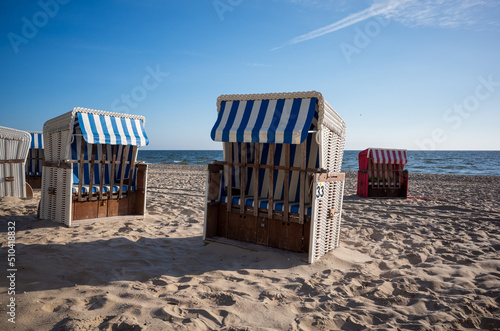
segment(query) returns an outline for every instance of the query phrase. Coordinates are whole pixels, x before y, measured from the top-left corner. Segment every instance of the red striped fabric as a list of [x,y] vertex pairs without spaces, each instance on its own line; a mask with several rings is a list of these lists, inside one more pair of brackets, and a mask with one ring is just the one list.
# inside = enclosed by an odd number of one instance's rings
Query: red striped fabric
[[407,150],[387,149],[369,149],[368,157],[371,157],[374,163],[379,164],[401,164],[403,165],[407,163]]

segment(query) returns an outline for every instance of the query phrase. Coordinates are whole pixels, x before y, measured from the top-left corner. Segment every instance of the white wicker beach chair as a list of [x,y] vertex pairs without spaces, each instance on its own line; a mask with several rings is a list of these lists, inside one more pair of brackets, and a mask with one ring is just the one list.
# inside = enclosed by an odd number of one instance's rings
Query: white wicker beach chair
[[149,143],[144,127],[145,118],[141,116],[114,113],[75,107],[73,110],[46,122],[43,129],[43,139],[45,143],[45,158],[42,179],[42,190],[40,212],[40,218],[47,219],[73,226],[125,215],[145,218],[147,184],[147,164],[137,162],[138,147],[147,145]]
[[4,127],[0,127],[0,197],[5,196],[10,196],[14,197],[25,198],[30,195],[31,189],[26,184],[24,171],[31,140],[30,134],[27,132]]
[[215,161],[208,166],[204,236],[205,241],[226,242],[230,239],[299,252],[307,252],[309,264],[338,246],[339,242],[344,181],[344,174],[340,173],[345,140],[345,122],[324,99],[320,92],[307,92],[240,95],[222,95],[217,99],[218,117],[211,134],[213,140],[223,142],[224,161]]
[[28,131],[31,136],[31,143],[26,163],[26,180],[32,188],[37,189],[41,189],[41,184],[43,164],[44,155],[43,134],[42,132]]

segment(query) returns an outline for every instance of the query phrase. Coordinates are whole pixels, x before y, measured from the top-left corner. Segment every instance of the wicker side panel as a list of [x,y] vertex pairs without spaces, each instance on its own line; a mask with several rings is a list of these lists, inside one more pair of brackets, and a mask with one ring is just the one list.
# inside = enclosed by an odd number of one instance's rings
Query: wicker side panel
[[62,131],[57,131],[44,133],[45,146],[44,157],[45,161],[63,161],[67,157],[68,141],[70,133],[70,130],[64,130]]
[[[71,169],[67,169],[44,166],[42,174],[42,184],[40,216],[42,219],[46,219],[70,225],[71,217],[71,194],[72,176]],[[70,130],[62,130],[64,131],[44,132],[45,151],[44,156],[45,161],[57,162],[58,161],[63,161],[67,153],[68,142]]]
[[47,219],[68,225],[70,225],[71,216],[71,171],[72,170],[52,167],[44,167],[42,186],[42,197],[40,214],[42,219]]
[[345,137],[337,135],[337,134],[325,127],[322,127],[322,164],[319,166],[326,169],[331,173],[336,172],[340,172],[342,164],[345,142]]
[[[9,196],[21,198],[26,197],[26,183],[24,170],[25,168],[25,162],[20,162],[16,163],[0,163],[0,196]],[[8,139],[1,138],[0,141],[0,160],[26,160],[29,148],[29,141],[27,142],[22,140]]]
[[[328,181],[321,184],[324,186],[324,195],[320,198],[313,197],[313,209],[312,228],[310,241],[309,258],[310,263],[314,262],[322,256],[335,248],[339,246],[341,218],[343,195],[344,181]],[[321,131],[321,144],[320,167],[328,170],[329,173],[337,173],[341,171],[342,162],[345,143],[345,136],[341,136],[323,125]]]
[[324,189],[324,197],[314,199],[314,219],[311,237],[309,253],[309,263],[314,262],[330,251],[338,247],[339,243],[341,222],[342,200],[343,195],[344,181],[322,182]]
[[26,191],[24,171],[24,163],[14,163],[8,164],[0,164],[0,196],[8,196],[22,198],[26,197]]

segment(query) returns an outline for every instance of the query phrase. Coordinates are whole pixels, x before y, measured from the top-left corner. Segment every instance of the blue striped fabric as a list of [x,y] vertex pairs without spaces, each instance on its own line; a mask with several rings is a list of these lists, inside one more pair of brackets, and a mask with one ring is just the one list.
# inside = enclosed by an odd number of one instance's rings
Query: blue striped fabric
[[150,142],[144,129],[144,124],[142,120],[128,118],[94,114],[88,113],[84,113],[78,112],[78,121],[84,138],[86,142],[96,144],[128,145],[135,146],[146,146]]
[[33,149],[42,149],[44,148],[43,143],[43,136],[42,132],[30,132],[31,138],[31,144],[30,148]]
[[[103,150],[105,149],[106,153],[105,158],[106,161],[112,161],[113,153],[113,148],[117,149],[116,156],[116,161],[120,161],[124,152],[126,153],[125,160],[130,161],[135,159],[132,148],[128,146],[119,146],[96,144],[96,155],[95,160],[98,161],[103,160]],[[109,186],[113,176],[116,190],[118,189],[122,168],[122,164],[117,164],[113,175],[111,172],[111,164],[105,164],[104,169],[104,182],[103,184],[109,187],[102,190],[105,192],[110,190]],[[75,134],[71,147],[71,159],[78,161],[80,157],[82,137]],[[83,174],[84,180],[82,185],[87,186],[90,184],[90,178],[91,166],[88,162],[83,164],[84,169]],[[93,185],[100,186],[101,168],[101,164],[96,162],[94,169]],[[79,163],[73,163],[73,185],[78,187],[79,181]],[[84,146],[84,160],[90,160],[92,148],[91,144],[86,143]],[[124,179],[128,179],[130,169],[130,165],[128,163],[125,167],[125,175]],[[133,175],[133,181],[135,184],[137,170],[136,168]],[[98,188],[94,187],[92,191],[97,192]],[[88,192],[88,188],[84,188],[83,192]]]
[[291,99],[257,100],[242,101],[238,100],[221,102],[217,120],[211,132],[211,138],[215,141],[229,142],[276,143],[301,144],[307,137],[308,132],[316,112],[317,98],[289,98]]
[[[315,139],[315,133],[310,133],[306,140],[306,168],[319,168],[319,147]],[[232,153],[232,162],[242,162],[241,158],[242,144],[247,144],[247,163],[251,164],[255,162],[254,147],[253,143],[231,143]],[[275,200],[284,200],[284,171],[274,170],[273,196]],[[263,199],[267,199],[269,192],[269,169],[259,169],[258,179],[259,181],[259,192],[258,196]],[[290,176],[289,197],[290,201],[299,201],[299,197],[300,179],[299,172],[291,171],[289,175]],[[254,187],[253,183],[256,179],[253,168],[247,166],[245,176],[245,195],[253,198],[254,192]],[[290,167],[301,167],[300,152],[300,145],[290,145]],[[285,165],[285,160],[284,145],[280,144],[276,144],[274,159],[274,165]],[[241,188],[241,167],[234,166],[232,170],[232,183],[234,188]],[[269,164],[269,144],[262,144],[259,159],[261,164]],[[228,187],[227,175],[224,179],[225,186]],[[306,203],[310,203],[308,195],[306,196]],[[306,188],[310,183],[306,182]],[[223,191],[223,195],[227,194]]]
[[44,150],[40,149],[31,148],[28,153],[28,155],[26,163],[26,173],[29,175],[41,175],[42,173],[42,167],[43,159],[39,159],[43,156],[43,151]]
[[42,166],[43,160],[40,158],[43,158],[43,132],[29,132],[31,137],[31,143],[26,162],[26,174],[31,175],[42,175]]

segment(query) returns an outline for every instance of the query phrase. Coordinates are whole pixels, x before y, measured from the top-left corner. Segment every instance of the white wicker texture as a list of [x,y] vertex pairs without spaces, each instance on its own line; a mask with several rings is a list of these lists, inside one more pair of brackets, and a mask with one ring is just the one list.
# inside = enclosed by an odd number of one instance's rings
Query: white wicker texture
[[[340,239],[340,231],[344,181],[324,182],[325,188],[325,196],[321,199],[314,199],[313,210],[314,219],[312,224],[309,255],[309,263],[316,261],[322,256],[338,246]],[[335,123],[334,130],[330,129],[327,125],[320,126],[321,132],[320,147],[320,167],[327,170],[330,173],[337,173],[341,171],[345,141],[345,125],[343,120],[334,112],[326,112],[331,118],[329,123]],[[333,215],[329,214],[332,209],[338,211]]]
[[26,197],[25,166],[31,140],[31,135],[27,132],[4,127],[0,127],[0,196],[10,196],[23,198]]

